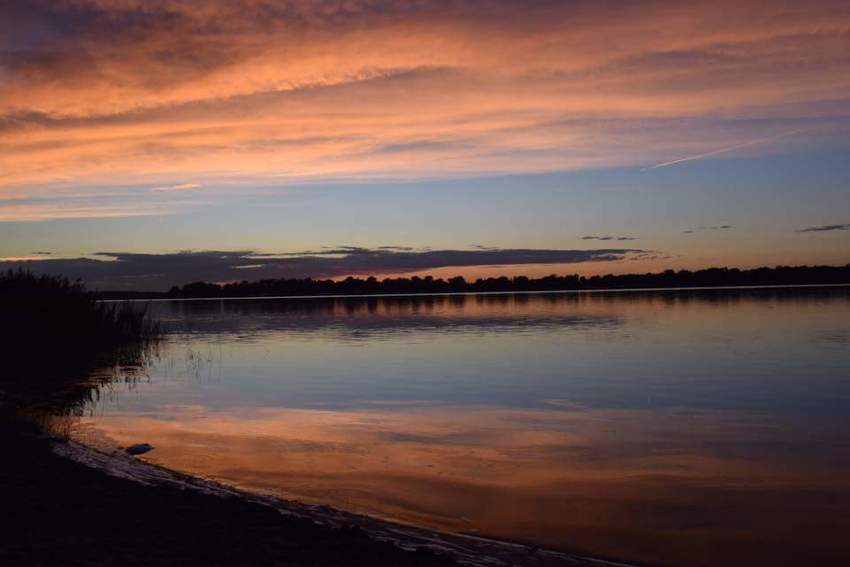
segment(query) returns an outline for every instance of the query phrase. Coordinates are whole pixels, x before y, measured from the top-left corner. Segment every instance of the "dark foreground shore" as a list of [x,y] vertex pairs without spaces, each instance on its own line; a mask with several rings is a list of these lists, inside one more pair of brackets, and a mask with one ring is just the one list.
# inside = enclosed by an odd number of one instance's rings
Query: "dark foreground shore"
[[230,498],[160,486],[154,487],[111,476],[54,454],[48,441],[36,427],[0,416],[0,447],[4,453],[0,470],[0,500],[4,522],[0,531],[0,566],[26,565],[143,565],[147,566],[194,565],[380,566],[424,566],[453,565],[452,560],[424,551],[405,551],[390,543],[374,541],[358,528],[338,529],[318,525],[308,520],[283,516],[274,509],[237,498]]
[[473,567],[629,567],[624,563],[478,537],[440,533],[322,507],[309,506],[246,493],[138,461],[124,454],[109,454],[45,436],[41,428],[0,414],[0,444],[5,456],[0,472],[0,498],[4,521],[0,530],[0,566],[34,565],[211,566],[221,565],[354,566],[447,566],[463,564]]

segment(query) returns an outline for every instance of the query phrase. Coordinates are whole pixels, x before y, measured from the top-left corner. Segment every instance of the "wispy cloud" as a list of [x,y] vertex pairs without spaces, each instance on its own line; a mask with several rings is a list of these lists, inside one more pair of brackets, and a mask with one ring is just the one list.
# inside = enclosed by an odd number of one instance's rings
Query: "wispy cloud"
[[628,236],[621,236],[601,235],[603,236],[595,235],[581,236],[581,240],[587,240],[610,241],[632,241],[637,240],[637,238]]
[[818,232],[841,231],[846,231],[850,230],[850,222],[845,224],[839,224],[816,226],[799,229],[795,232],[802,233]]
[[728,153],[738,150],[778,140],[805,131],[803,130],[794,130],[794,131],[782,133],[772,136],[736,144],[711,151],[674,160],[661,163],[645,168],[644,171],[668,167],[687,162],[705,159],[706,158]]
[[168,186],[162,186],[151,188],[151,192],[171,192],[191,190],[200,188],[203,186],[199,183],[184,183]]
[[134,187],[106,191],[55,191],[55,196],[41,195],[28,198],[0,199],[0,222],[38,222],[68,219],[89,219],[172,215],[189,207],[198,206],[207,201],[194,194],[190,196],[182,191],[166,192],[158,192],[154,195],[148,194],[146,198],[140,199]]
[[188,192],[226,177],[234,194],[259,181],[281,184],[315,181],[449,178],[655,164],[654,169],[769,144],[771,151],[794,132],[834,125],[850,115],[850,55],[843,42],[850,20],[845,1],[830,0],[806,4],[749,0],[691,3],[686,10],[671,10],[664,2],[508,2],[504,0],[392,2],[225,0],[182,2],[118,2],[111,0],[6,0],[0,10],[0,198],[49,196],[57,184],[92,189],[134,185],[140,204],[155,194]]
[[12,263],[29,262],[45,260],[46,258],[40,255],[34,255],[32,256],[18,256],[0,257],[0,263]]
[[88,205],[72,205],[48,203],[41,204],[26,204],[14,205],[6,204],[0,205],[0,222],[37,222],[53,220],[74,219],[96,219],[130,217],[170,215],[175,214],[176,210],[136,203],[120,206],[112,206],[107,204],[95,203]]
[[710,230],[708,231],[731,230],[736,227],[728,224],[721,224],[723,225],[702,226],[686,229],[682,233],[688,234],[692,234],[698,231],[703,231]]

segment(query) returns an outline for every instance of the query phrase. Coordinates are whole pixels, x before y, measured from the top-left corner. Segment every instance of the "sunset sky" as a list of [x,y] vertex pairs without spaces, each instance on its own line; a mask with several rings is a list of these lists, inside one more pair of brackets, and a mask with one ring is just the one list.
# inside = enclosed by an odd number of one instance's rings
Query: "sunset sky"
[[63,272],[105,289],[160,289],[201,278],[216,281],[281,276],[426,273],[452,275],[640,272],[716,265],[843,264],[850,262],[850,3],[844,0],[671,2],[667,1],[345,0],[6,0],[0,3],[0,266]]

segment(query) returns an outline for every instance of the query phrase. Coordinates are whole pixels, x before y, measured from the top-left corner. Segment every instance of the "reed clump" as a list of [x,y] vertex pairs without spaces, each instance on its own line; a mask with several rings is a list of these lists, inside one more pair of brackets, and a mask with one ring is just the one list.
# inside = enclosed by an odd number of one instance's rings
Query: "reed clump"
[[146,305],[128,302],[118,303],[101,302],[79,282],[73,282],[62,276],[37,275],[27,271],[8,271],[0,274],[0,392],[0,397],[15,398],[27,393],[43,395],[45,390],[58,391],[64,386],[79,385],[81,377],[94,368],[122,363],[141,355],[150,343],[157,341],[161,333],[160,325],[149,315]]

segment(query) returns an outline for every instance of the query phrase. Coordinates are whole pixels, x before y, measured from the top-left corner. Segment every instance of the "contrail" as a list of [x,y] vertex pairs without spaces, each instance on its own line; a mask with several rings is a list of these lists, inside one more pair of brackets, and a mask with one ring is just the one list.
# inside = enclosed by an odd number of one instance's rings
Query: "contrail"
[[642,171],[646,171],[670,166],[685,162],[697,160],[712,156],[729,152],[742,148],[764,143],[798,133],[806,129],[800,129],[768,137],[750,141],[734,145],[709,152],[682,158],[654,165],[643,169]]

